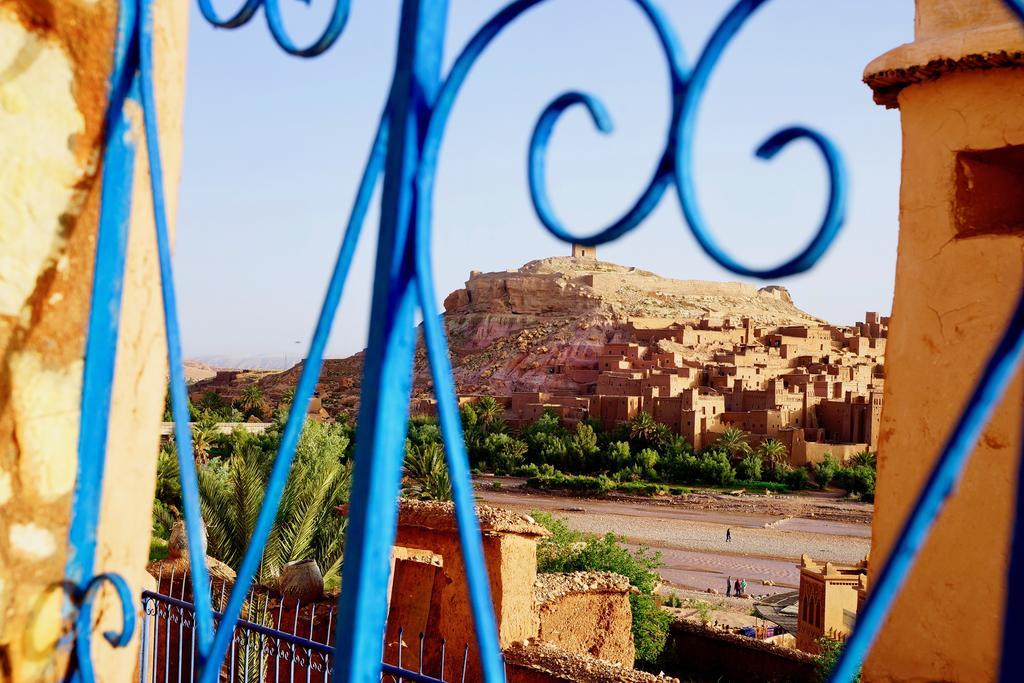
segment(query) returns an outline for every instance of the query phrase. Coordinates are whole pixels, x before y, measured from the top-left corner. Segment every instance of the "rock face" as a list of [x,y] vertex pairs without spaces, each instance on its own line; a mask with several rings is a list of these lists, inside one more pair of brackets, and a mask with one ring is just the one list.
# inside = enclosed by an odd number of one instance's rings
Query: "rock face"
[[[490,273],[473,272],[463,288],[450,293],[443,304],[456,386],[461,394],[508,394],[515,391],[578,391],[587,380],[580,375],[596,368],[597,355],[604,344],[627,337],[626,324],[642,326],[663,325],[676,321],[695,321],[704,317],[739,320],[747,316],[759,327],[820,321],[797,308],[785,288],[773,285],[759,289],[749,284],[668,279],[647,271],[586,258],[556,257],[531,262],[516,270]],[[362,352],[348,358],[326,360],[317,389],[329,414],[353,411],[358,399],[362,358]],[[258,381],[273,404],[296,384],[302,365],[266,376]],[[414,394],[430,396],[432,383],[423,348],[416,354]],[[194,398],[218,387],[204,381],[193,386]]]
[[[673,280],[645,271],[590,259],[563,257],[530,262],[518,270],[492,273],[472,273],[464,289],[454,291],[445,300],[445,316],[457,384],[462,393],[506,394],[515,391],[571,391],[579,388],[571,369],[593,368],[601,346],[622,336],[626,323],[661,324],[707,317],[740,319],[747,316],[757,325],[795,324],[819,321],[795,307],[787,290],[776,285],[760,289],[744,283]],[[417,370],[427,370],[419,363]]]

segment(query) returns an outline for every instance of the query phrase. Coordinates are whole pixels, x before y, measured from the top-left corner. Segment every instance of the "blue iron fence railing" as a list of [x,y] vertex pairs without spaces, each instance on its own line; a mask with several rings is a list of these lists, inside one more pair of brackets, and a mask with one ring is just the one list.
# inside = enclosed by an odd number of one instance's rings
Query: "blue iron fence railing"
[[[440,67],[447,14],[447,0],[403,0],[398,55],[392,86],[359,188],[296,391],[259,517],[235,585],[221,614],[212,612],[200,532],[200,510],[188,417],[158,141],[153,77],[152,0],[122,0],[106,129],[102,201],[83,385],[78,478],[75,491],[67,575],[71,603],[78,609],[72,678],[92,680],[89,601],[97,585],[109,580],[118,590],[126,620],[121,634],[105,634],[112,645],[126,645],[134,628],[132,602],[123,579],[115,575],[92,576],[121,291],[135,149],[124,107],[141,103],[147,142],[170,365],[170,386],[193,577],[198,587],[194,612],[197,672],[201,681],[214,683],[232,643],[259,558],[274,518],[373,190],[383,175],[383,194],[369,343],[365,366],[339,619],[336,626],[335,681],[374,681],[380,676],[389,549],[394,539],[395,511],[410,388],[414,309],[420,307],[450,473],[484,680],[495,682],[504,678],[444,332],[438,313],[430,263],[432,194],[437,158],[448,116],[464,80],[482,52],[501,31],[543,0],[516,0],[497,13],[468,42],[446,75]],[[831,244],[843,223],[846,180],[840,155],[825,136],[795,125],[771,135],[755,153],[768,160],[796,139],[808,140],[823,154],[831,184],[824,217],[813,239],[793,257],[769,269],[752,268],[735,261],[715,240],[698,207],[694,191],[691,152],[698,105],[712,71],[727,45],[765,0],[739,0],[715,30],[692,69],[686,69],[675,33],[651,0],[632,0],[655,30],[669,66],[672,113],[664,147],[647,187],[622,217],[592,236],[575,236],[554,216],[545,187],[544,152],[559,116],[571,106],[584,106],[602,133],[612,128],[605,107],[589,93],[569,92],[555,99],[540,115],[529,146],[528,169],[531,197],[541,223],[559,239],[592,245],[608,242],[639,226],[674,184],[687,223],[705,252],[720,265],[737,274],[765,278],[782,277],[810,269]],[[942,508],[962,474],[966,459],[1019,361],[1024,333],[1023,296],[896,542],[838,665],[833,680],[852,679]],[[273,39],[289,54],[310,58],[328,49],[340,36],[348,16],[349,1],[335,0],[327,28],[306,48],[295,44],[285,29],[279,0],[248,0],[226,20],[218,15],[210,0],[198,0],[204,18],[220,28],[239,28],[264,10]],[[1024,542],[1014,542],[1013,566],[1024,564]],[[1023,0],[1003,1],[1024,22]],[[1002,675],[1014,669],[1007,656]]]
[[[238,619],[232,630],[229,654],[218,670],[218,680],[224,683],[327,683],[333,673],[332,663],[333,647],[328,643],[336,611],[332,608],[317,614],[316,604],[307,605],[308,613],[300,622],[299,618],[303,605],[296,600],[286,607],[287,600],[249,591],[245,603],[246,618]],[[142,618],[138,673],[138,683],[191,683],[198,678],[196,606],[185,599],[188,579],[181,575],[176,583],[172,575],[168,584],[168,592],[180,591],[180,597],[147,590],[141,596]],[[426,634],[420,633],[413,641],[415,668],[410,668],[402,659],[406,646],[403,629],[398,629],[394,662],[381,662],[381,683],[460,683],[464,681],[469,649],[464,647],[462,668],[446,677],[444,669],[446,642],[440,641],[438,657],[439,665],[434,675],[424,671]],[[218,622],[224,615],[215,610],[212,615]],[[308,632],[299,633],[301,625],[304,630],[308,621]],[[224,599],[223,593],[217,601],[219,608]]]

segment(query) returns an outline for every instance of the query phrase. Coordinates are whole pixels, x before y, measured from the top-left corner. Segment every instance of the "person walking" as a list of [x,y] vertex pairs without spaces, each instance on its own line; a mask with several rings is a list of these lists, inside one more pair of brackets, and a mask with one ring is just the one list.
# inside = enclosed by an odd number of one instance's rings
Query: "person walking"
[[744,597],[746,593],[747,583],[745,579],[744,578],[741,582],[741,593]]
[[731,528],[727,528],[726,535],[726,542],[731,542]]
[[740,578],[736,578],[734,585],[734,591],[735,597],[741,597],[741,589]]
[[732,596],[732,580],[730,575],[728,578],[727,576],[727,590],[726,594],[728,598]]

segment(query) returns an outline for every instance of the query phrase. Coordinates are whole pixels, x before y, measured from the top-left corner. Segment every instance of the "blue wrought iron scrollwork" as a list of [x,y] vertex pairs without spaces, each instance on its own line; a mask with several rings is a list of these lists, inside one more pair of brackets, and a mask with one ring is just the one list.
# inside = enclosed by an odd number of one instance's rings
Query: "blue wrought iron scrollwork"
[[[472,36],[443,78],[440,69],[448,0],[403,0],[398,57],[390,95],[373,142],[306,357],[253,535],[237,573],[237,580],[215,631],[202,543],[200,506],[189,423],[163,185],[153,79],[152,0],[122,0],[107,126],[101,214],[83,388],[79,459],[67,575],[79,596],[75,676],[91,681],[88,599],[98,581],[111,581],[121,596],[125,627],[110,643],[123,646],[131,637],[135,619],[119,575],[92,575],[125,250],[135,148],[124,106],[127,100],[141,102],[149,163],[170,368],[170,387],[195,596],[199,680],[214,683],[273,523],[373,191],[382,176],[384,188],[369,348],[365,361],[352,499],[335,652],[335,680],[370,681],[379,678],[389,551],[394,539],[395,509],[410,389],[414,309],[422,311],[425,343],[435,388],[484,679],[492,683],[504,677],[445,334],[439,313],[430,258],[433,185],[444,130],[458,94],[479,56],[504,29],[543,0],[515,0],[497,13]],[[794,140],[808,140],[823,154],[830,185],[824,217],[813,239],[793,257],[766,269],[738,263],[715,239],[698,206],[693,181],[692,147],[698,108],[710,75],[726,47],[765,0],[739,0],[718,26],[691,70],[686,69],[675,33],[652,0],[632,0],[654,30],[668,65],[672,111],[664,145],[648,184],[629,209],[608,226],[590,235],[574,235],[556,216],[548,197],[544,167],[547,145],[561,114],[573,106],[584,106],[600,133],[611,132],[611,117],[594,96],[572,90],[557,97],[543,110],[533,130],[528,153],[529,188],[536,214],[546,229],[561,240],[594,245],[618,238],[640,225],[674,184],[687,224],[704,251],[723,268],[746,277],[775,278],[807,271],[819,260],[842,228],[847,181],[840,153],[823,134],[802,126],[791,126],[771,135],[755,153],[768,161]],[[1024,336],[1024,302],[1022,298],[907,522],[846,647],[833,680],[850,680],[862,661],[945,500],[950,495],[971,450],[1018,363]],[[231,29],[246,25],[263,8],[273,40],[287,53],[304,58],[323,54],[341,35],[349,15],[349,0],[335,0],[327,26],[311,45],[299,47],[285,28],[279,0],[246,0],[234,14],[222,19],[209,0],[198,0],[202,15],[216,27]],[[1024,20],[1022,0],[1005,0],[1008,7]]]

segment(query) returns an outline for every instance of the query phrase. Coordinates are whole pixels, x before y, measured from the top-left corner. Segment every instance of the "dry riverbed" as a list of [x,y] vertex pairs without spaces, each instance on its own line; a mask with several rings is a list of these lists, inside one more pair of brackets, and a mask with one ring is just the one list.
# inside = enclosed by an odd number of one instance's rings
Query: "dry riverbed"
[[[588,533],[601,534],[611,532],[624,537],[630,546],[642,545],[661,552],[665,564],[660,573],[667,584],[683,588],[724,590],[728,577],[747,579],[749,593],[760,594],[796,587],[800,578],[796,563],[804,552],[814,559],[853,563],[863,558],[870,549],[870,522],[872,505],[806,495],[764,496],[693,493],[665,500],[618,497],[592,499],[560,496],[517,488],[518,481],[504,478],[500,489],[493,488],[491,479],[479,480],[476,493],[482,502],[523,512],[540,509],[565,519],[571,528]],[[725,540],[726,530],[731,528],[731,542]]]

